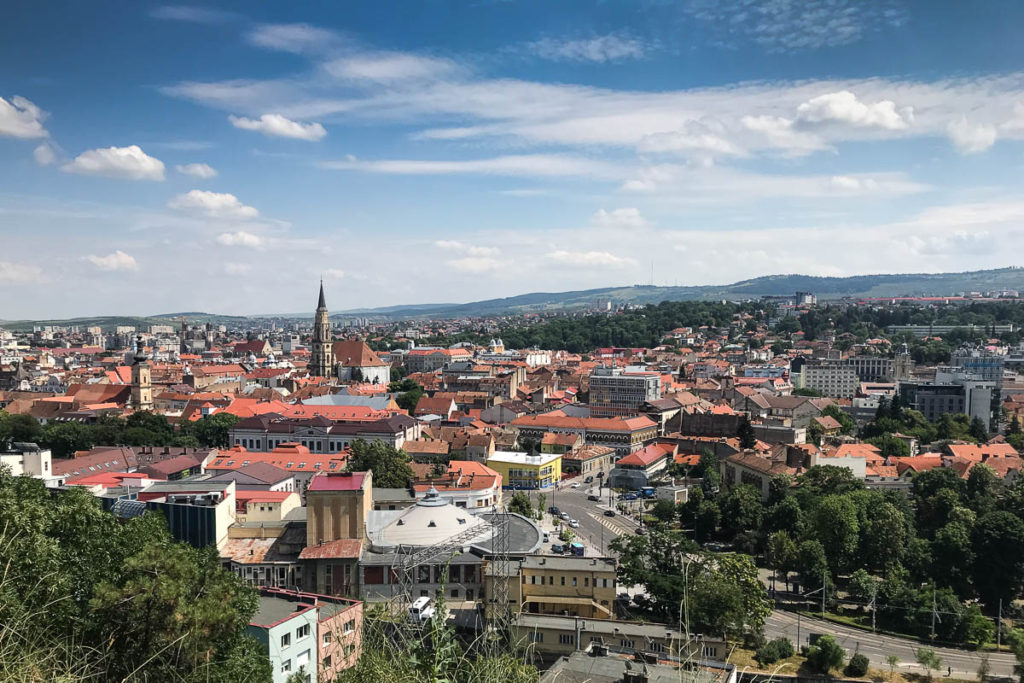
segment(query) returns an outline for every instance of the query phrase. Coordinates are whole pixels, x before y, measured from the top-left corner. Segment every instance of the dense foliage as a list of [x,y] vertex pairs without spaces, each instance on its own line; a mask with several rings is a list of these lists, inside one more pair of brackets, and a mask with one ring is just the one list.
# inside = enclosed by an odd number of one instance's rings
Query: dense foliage
[[232,573],[222,569],[215,549],[200,550],[172,541],[160,516],[149,514],[123,521],[100,508],[98,500],[81,488],[51,496],[39,480],[0,474],[0,565],[6,567],[0,585],[0,679],[13,680],[223,681],[270,681],[271,670],[265,654],[244,631],[257,607],[257,595]]
[[407,487],[414,474],[409,464],[410,459],[404,450],[398,449],[382,441],[367,442],[361,439],[357,439],[350,446],[351,453],[348,460],[347,471],[352,472],[373,471],[373,485],[377,488],[403,488]]
[[130,446],[227,447],[229,443],[229,430],[240,420],[237,416],[227,413],[216,413],[192,422],[187,422],[176,429],[165,416],[146,411],[135,412],[126,418],[110,415],[103,416],[95,424],[51,421],[44,425],[30,415],[12,415],[0,410],[0,444],[9,441],[33,442],[50,449],[57,458],[71,458],[76,451],[90,449],[97,445]]

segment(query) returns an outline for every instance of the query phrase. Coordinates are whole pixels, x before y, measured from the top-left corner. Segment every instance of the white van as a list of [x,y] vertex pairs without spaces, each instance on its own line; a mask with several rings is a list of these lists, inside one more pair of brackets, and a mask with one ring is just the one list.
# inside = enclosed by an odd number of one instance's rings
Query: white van
[[409,620],[414,623],[420,624],[429,620],[434,614],[434,609],[431,598],[423,595],[415,600],[408,610]]

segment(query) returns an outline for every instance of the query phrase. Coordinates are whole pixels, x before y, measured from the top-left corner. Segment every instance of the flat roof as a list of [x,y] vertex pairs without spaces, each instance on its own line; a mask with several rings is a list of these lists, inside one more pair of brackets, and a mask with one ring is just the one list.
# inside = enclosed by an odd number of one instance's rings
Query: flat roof
[[287,619],[314,608],[314,605],[302,603],[273,596],[259,595],[259,607],[249,623],[253,626],[271,627]]
[[495,461],[523,465],[537,466],[546,464],[562,457],[562,454],[550,453],[543,453],[535,455],[530,455],[524,452],[502,451],[496,451],[488,458],[488,462]]
[[362,489],[364,480],[366,476],[366,472],[343,472],[341,473],[324,473],[320,475],[312,477],[307,491],[354,491]]

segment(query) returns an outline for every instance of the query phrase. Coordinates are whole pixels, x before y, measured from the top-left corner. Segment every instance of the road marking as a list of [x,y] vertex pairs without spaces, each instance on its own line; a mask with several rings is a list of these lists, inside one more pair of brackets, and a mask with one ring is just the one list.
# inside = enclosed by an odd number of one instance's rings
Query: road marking
[[593,513],[588,513],[592,518],[610,530],[620,535],[629,533],[632,530],[621,526],[614,522],[614,518],[608,518],[602,515],[599,516]]

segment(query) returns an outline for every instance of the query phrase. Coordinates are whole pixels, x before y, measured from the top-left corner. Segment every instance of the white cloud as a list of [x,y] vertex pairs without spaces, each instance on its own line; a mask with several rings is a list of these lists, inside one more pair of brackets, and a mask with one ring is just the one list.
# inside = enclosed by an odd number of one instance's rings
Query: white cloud
[[211,217],[229,219],[251,219],[259,216],[258,210],[253,207],[245,205],[233,194],[204,191],[196,189],[177,196],[168,202],[168,207],[176,209],[200,212]]
[[55,164],[58,159],[59,149],[54,145],[49,142],[45,142],[34,148],[33,155],[36,163],[42,166],[49,166]]
[[613,228],[619,229],[626,228],[640,228],[645,227],[649,224],[642,216],[638,208],[620,208],[609,212],[604,209],[600,209],[592,215],[590,222],[591,226]]
[[291,120],[278,114],[264,114],[257,120],[231,115],[228,120],[237,128],[253,131],[257,131],[268,136],[275,136],[312,141],[318,141],[327,135],[326,131],[320,123],[303,123]]
[[112,147],[85,151],[69,163],[64,164],[60,169],[66,172],[88,175],[98,175],[124,179],[163,181],[165,168],[163,162],[148,155],[137,144],[122,148]]
[[494,258],[483,256],[468,256],[464,258],[449,260],[444,263],[451,269],[461,272],[477,274],[497,270],[500,265],[499,261]]
[[345,277],[345,271],[341,269],[328,269],[324,272],[324,276],[328,279],[341,279]]
[[875,189],[878,185],[874,179],[868,178],[861,178],[850,176],[833,176],[830,180],[831,185],[840,190],[850,190],[854,191]]
[[380,52],[344,57],[329,62],[324,65],[326,72],[338,79],[384,83],[430,80],[459,74],[463,71],[458,65],[450,60],[401,52]]
[[704,153],[711,155],[736,156],[745,156],[746,152],[735,143],[727,139],[728,134],[719,122],[688,121],[681,129],[675,131],[651,134],[641,140],[637,148],[642,152],[671,152],[687,154]]
[[631,258],[618,256],[608,252],[598,251],[579,251],[557,250],[544,254],[545,259],[562,265],[574,267],[623,267],[631,265],[635,265],[636,261]]
[[814,134],[795,129],[793,120],[783,117],[767,115],[741,117],[740,123],[747,130],[753,133],[762,140],[760,146],[784,150],[788,155],[797,156],[830,148],[825,140]]
[[869,104],[860,101],[853,92],[845,90],[817,96],[797,106],[797,120],[804,123],[815,124],[842,123],[860,127],[875,127],[888,130],[904,130],[913,122],[913,107],[904,107],[898,110],[892,100],[884,100]]
[[5,261],[0,261],[0,282],[15,283],[35,283],[41,281],[43,273],[42,269],[35,265]]
[[164,6],[156,8],[151,12],[151,16],[158,19],[177,21],[211,25],[223,23],[234,19],[237,15],[227,12],[198,7],[180,6]]
[[339,39],[337,35],[331,31],[303,23],[293,24],[271,24],[258,26],[247,35],[247,40],[252,44],[263,48],[296,53],[300,53],[323,50],[336,44]]
[[116,250],[112,253],[104,256],[90,255],[85,258],[102,271],[136,271],[139,267],[136,259],[132,256],[120,250]]
[[439,248],[447,250],[458,251],[474,256],[497,256],[500,252],[499,248],[474,245],[455,240],[437,240],[434,244]]
[[176,171],[181,174],[196,177],[203,179],[208,179],[218,175],[217,171],[210,166],[204,163],[192,163],[176,166]]
[[706,30],[701,32],[712,45],[736,49],[751,40],[772,53],[811,51],[819,48],[850,44],[858,41],[867,34],[889,28],[899,27],[907,21],[908,13],[901,3],[891,0],[874,0],[868,3],[857,0],[822,0],[812,3],[801,0],[739,0],[732,2],[720,2],[716,0],[696,0],[679,5],[684,12],[704,22]]
[[989,149],[995,142],[997,138],[997,132],[994,126],[983,124],[971,124],[964,115],[950,123],[947,130],[951,140],[958,150],[964,154],[978,153]]
[[484,174],[515,176],[584,176],[604,178],[613,178],[621,176],[621,170],[612,164],[575,156],[574,155],[518,155],[470,160],[379,160],[373,161],[348,159],[341,161],[324,162],[320,164],[322,168],[380,173],[410,175]]
[[224,263],[224,272],[230,275],[243,275],[249,272],[252,268],[251,264],[230,262]]
[[252,248],[263,247],[266,243],[266,239],[260,236],[244,231],[237,231],[232,233],[223,233],[219,235],[216,240],[219,244],[226,246],[240,246]]
[[48,133],[42,123],[47,114],[40,109],[28,99],[15,95],[9,102],[0,96],[0,136],[6,136],[27,139],[48,137]]
[[614,33],[583,39],[558,39],[549,37],[524,45],[525,51],[541,58],[554,61],[591,62],[601,63],[644,58],[648,52],[648,46],[628,34]]

